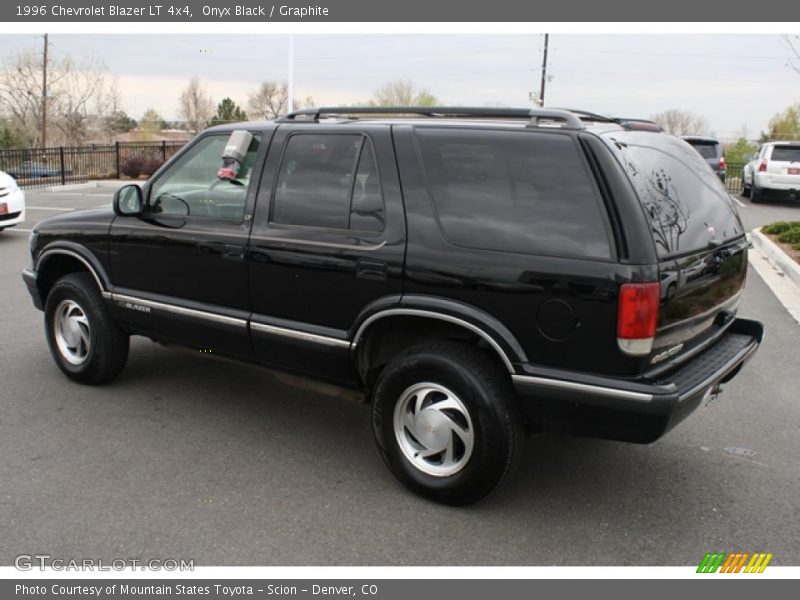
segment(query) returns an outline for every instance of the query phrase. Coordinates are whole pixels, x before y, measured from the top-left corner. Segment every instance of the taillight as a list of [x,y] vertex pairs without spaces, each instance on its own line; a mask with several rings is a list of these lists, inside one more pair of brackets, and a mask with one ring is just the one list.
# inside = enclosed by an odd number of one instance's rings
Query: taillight
[[4,215],[8,214],[8,207],[7,203],[0,203],[0,215]]
[[761,172],[766,172],[767,170],[767,160],[765,159],[763,159],[760,164],[759,167],[758,171]]
[[618,314],[617,335],[618,345],[623,352],[633,355],[645,355],[651,353],[656,332],[660,301],[660,285],[657,281],[649,283],[633,283],[623,284],[620,289]]
[[719,170],[725,170],[726,166],[726,162],[724,157],[720,157],[718,166]]

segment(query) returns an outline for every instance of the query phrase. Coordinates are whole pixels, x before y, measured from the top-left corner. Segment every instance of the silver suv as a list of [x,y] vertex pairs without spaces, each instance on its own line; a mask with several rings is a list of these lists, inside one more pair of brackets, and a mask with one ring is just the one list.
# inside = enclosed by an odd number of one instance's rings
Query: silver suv
[[788,198],[794,200],[800,199],[800,141],[786,141],[784,142],[769,142],[761,145],[755,157],[745,165],[743,179],[744,195],[750,195],[752,203],[757,203],[769,198]]

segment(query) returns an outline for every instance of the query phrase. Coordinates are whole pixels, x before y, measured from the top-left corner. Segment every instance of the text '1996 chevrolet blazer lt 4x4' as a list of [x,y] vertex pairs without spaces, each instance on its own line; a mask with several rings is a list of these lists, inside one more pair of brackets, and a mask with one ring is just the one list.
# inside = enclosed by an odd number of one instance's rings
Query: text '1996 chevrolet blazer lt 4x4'
[[736,209],[716,176],[692,147],[647,122],[556,109],[420,108],[312,108],[273,121],[220,126],[203,131],[145,184],[119,188],[111,209],[63,214],[40,223],[31,235],[32,264],[23,275],[36,306],[44,310],[47,340],[57,365],[70,379],[89,384],[106,383],[118,375],[126,362],[130,334],[196,348],[363,391],[372,404],[372,422],[379,453],[398,480],[417,493],[448,504],[467,504],[489,493],[517,464],[526,432],[555,431],[643,443],[657,440],[732,379],[763,340],[762,324],[735,316],[745,284],[748,242]]

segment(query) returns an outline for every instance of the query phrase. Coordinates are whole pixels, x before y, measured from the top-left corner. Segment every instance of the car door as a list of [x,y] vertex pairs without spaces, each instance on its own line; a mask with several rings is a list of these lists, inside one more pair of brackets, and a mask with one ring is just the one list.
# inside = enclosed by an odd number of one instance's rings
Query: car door
[[110,230],[110,254],[115,309],[122,320],[132,329],[158,339],[193,345],[205,351],[246,356],[253,354],[246,328],[250,310],[245,255],[257,185],[254,175],[259,175],[267,141],[263,133],[255,132],[244,162],[235,179],[220,179],[217,174],[230,133],[211,132],[197,138],[151,181],[145,190],[145,212],[139,217],[116,217]]
[[251,336],[258,359],[284,369],[300,370],[338,381],[348,381],[351,376],[349,365],[350,340],[357,317],[371,305],[398,303],[401,295],[405,241],[405,221],[390,129],[386,126],[363,123],[327,125],[307,124],[280,124],[272,142],[260,185],[249,250],[249,275],[252,311]]

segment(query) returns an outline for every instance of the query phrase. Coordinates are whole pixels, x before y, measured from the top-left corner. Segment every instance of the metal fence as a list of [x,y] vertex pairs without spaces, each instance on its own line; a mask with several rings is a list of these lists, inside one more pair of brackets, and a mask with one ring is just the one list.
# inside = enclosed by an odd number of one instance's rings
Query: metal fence
[[745,163],[726,163],[726,170],[725,187],[730,194],[738,195],[742,193],[743,189],[743,172]]
[[68,146],[41,148],[0,150],[0,170],[14,177],[20,186],[28,188],[46,187],[71,183],[81,183],[93,179],[117,179],[124,175],[135,178],[139,175],[149,175],[164,162],[172,157],[186,142],[160,141],[162,142],[120,142],[108,145]]

